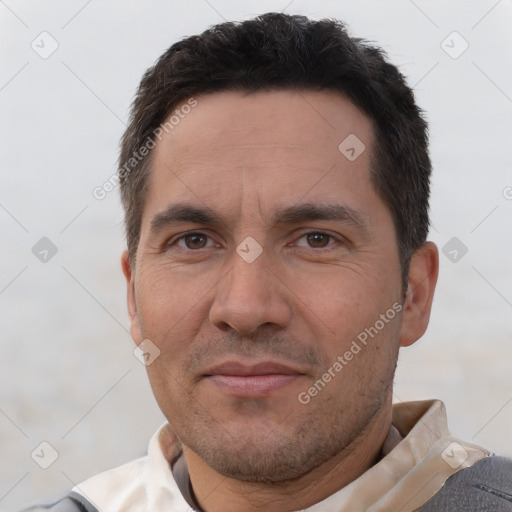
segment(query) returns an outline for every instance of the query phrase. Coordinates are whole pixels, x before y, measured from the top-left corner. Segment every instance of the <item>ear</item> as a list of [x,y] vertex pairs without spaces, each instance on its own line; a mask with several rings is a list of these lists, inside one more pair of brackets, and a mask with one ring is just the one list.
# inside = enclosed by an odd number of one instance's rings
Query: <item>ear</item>
[[409,273],[409,282],[404,303],[402,322],[402,326],[400,334],[400,345],[405,347],[411,345],[421,337],[426,331],[429,321],[434,292],[437,280],[439,267],[439,257],[438,250],[435,244],[431,242],[427,242],[415,251],[411,258]]
[[141,343],[143,339],[137,308],[135,289],[135,277],[130,264],[127,251],[123,251],[121,258],[121,262],[122,270],[126,280],[127,288],[127,304],[130,321],[130,330],[132,338],[137,345]]

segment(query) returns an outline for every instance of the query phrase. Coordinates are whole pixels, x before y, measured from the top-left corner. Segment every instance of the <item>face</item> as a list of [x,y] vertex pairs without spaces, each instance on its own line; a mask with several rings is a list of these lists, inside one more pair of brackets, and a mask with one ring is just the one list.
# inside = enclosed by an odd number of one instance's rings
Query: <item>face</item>
[[274,482],[297,478],[341,452],[369,425],[383,407],[388,407],[403,319],[400,267],[393,218],[369,180],[370,150],[374,142],[371,122],[348,100],[338,93],[277,91],[253,93],[225,92],[197,97],[197,106],[158,143],[152,154],[151,172],[145,200],[135,269],[125,263],[133,337],[137,344],[149,339],[161,352],[147,368],[156,400],[184,445],[219,473],[242,480]]

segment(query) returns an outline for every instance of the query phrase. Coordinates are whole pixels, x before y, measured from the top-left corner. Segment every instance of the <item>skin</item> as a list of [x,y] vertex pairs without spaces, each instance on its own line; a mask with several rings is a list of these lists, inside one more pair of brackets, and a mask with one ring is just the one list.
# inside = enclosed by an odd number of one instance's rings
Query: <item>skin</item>
[[[438,270],[438,253],[433,243],[427,243],[412,256],[408,289],[403,291],[395,230],[391,214],[369,180],[370,151],[373,143],[372,124],[347,98],[335,92],[281,91],[256,93],[224,92],[197,97],[198,106],[154,148],[135,266],[130,268],[126,252],[121,259],[127,282],[132,337],[137,345],[148,338],[160,349],[160,355],[147,369],[156,400],[182,442],[194,492],[204,511],[294,511],[317,503],[357,478],[376,462],[391,424],[392,382],[399,348],[417,341],[427,327]],[[309,389],[345,354],[359,334],[377,322],[395,303],[403,307],[306,405],[297,396]],[[351,162],[337,148],[349,134],[355,134],[367,149]],[[235,361],[251,372],[251,377],[238,377],[235,387],[229,371],[217,366]],[[253,367],[259,363],[284,365],[291,373],[284,377],[272,366],[272,377]],[[246,237],[254,239],[263,251],[251,264],[240,255],[255,254]],[[213,219],[202,218],[196,210],[213,214]]]

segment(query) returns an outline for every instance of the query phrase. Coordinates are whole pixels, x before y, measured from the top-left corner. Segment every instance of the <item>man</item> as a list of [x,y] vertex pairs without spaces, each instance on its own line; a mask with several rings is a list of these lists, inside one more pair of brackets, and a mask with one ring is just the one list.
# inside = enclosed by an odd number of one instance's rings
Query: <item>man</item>
[[50,510],[255,512],[404,511],[512,511],[512,462],[449,435],[443,404],[437,401],[392,404],[392,384],[399,348],[413,344],[427,329],[438,269],[438,253],[434,244],[427,242],[430,163],[425,122],[403,77],[380,50],[349,36],[340,22],[271,13],[242,23],[226,23],[174,44],[143,77],[122,144],[120,174],[128,247],[123,259],[132,336],[143,356],[156,400],[168,421],[150,441],[148,456],[84,481]]

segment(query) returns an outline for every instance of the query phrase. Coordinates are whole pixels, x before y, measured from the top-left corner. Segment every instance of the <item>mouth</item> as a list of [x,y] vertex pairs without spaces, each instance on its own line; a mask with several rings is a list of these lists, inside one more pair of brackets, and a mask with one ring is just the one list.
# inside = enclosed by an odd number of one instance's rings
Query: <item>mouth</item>
[[203,377],[220,391],[238,397],[251,397],[266,396],[293,383],[306,374],[298,368],[277,362],[265,361],[254,364],[247,364],[237,361],[227,361],[207,370]]

